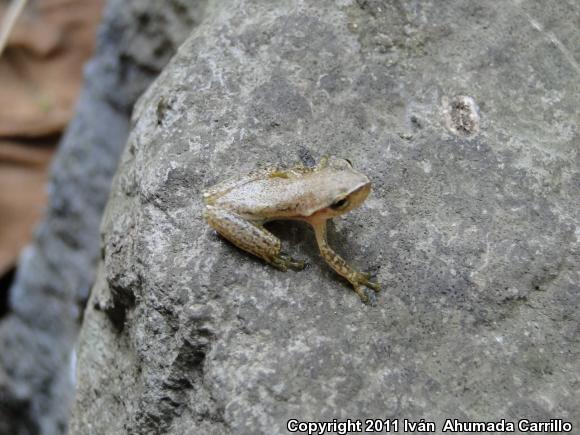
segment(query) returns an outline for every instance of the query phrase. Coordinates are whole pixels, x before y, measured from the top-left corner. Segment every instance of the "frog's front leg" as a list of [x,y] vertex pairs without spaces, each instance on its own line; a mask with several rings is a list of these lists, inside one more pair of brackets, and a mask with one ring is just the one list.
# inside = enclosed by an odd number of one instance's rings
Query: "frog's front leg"
[[327,242],[326,219],[321,221],[311,222],[314,229],[317,241],[321,254],[327,263],[339,274],[348,280],[353,286],[355,291],[359,296],[363,302],[368,302],[368,297],[364,290],[364,286],[371,288],[377,293],[380,289],[380,284],[370,281],[370,274],[358,272],[354,269],[341,257],[330,248]]
[[286,271],[290,267],[297,269],[304,269],[304,261],[296,260],[286,254],[281,252],[281,244],[280,240],[264,228],[263,226],[245,219],[233,212],[209,205],[207,205],[204,211],[204,217],[212,228],[225,238],[241,249],[261,258],[282,271]]

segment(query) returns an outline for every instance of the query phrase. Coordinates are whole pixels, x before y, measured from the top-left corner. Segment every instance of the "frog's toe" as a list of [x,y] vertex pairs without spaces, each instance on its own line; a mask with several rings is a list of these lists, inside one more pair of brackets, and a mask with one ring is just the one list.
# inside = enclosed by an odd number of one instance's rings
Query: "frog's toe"
[[373,307],[377,305],[377,302],[376,297],[374,292],[371,292],[367,290],[364,286],[355,286],[355,291],[359,296],[362,302],[367,305],[373,306]]
[[280,253],[277,257],[277,261],[284,265],[286,269],[290,267],[297,270],[302,270],[305,266],[305,262],[301,260],[297,260],[292,257],[289,255],[284,253]]
[[283,272],[287,272],[288,268],[285,264],[281,263],[278,263],[274,262],[273,265],[279,270]]
[[279,257],[273,257],[269,262],[275,267],[280,270],[284,272],[286,272],[288,268],[287,262],[281,258]]
[[354,287],[355,292],[357,293],[363,303],[367,304],[369,303],[369,299],[367,294],[366,293],[364,286],[363,286],[358,285]]
[[380,285],[379,283],[370,281],[371,274],[367,273],[358,272],[355,278],[356,282],[358,285],[362,285],[368,287],[372,289],[376,292],[380,291]]
[[301,260],[293,260],[289,265],[293,268],[297,270],[302,270],[304,269],[306,265],[305,261]]
[[368,287],[372,289],[376,292],[379,292],[381,288],[380,289],[380,285],[378,282],[374,282],[368,281],[364,284]]

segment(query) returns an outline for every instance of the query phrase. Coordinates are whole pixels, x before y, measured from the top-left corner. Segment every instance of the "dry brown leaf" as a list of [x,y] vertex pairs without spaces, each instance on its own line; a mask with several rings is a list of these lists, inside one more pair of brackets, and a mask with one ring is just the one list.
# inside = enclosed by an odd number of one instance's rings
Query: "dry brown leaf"
[[[82,81],[82,67],[93,51],[95,31],[99,22],[104,0],[39,0],[29,3],[10,34],[6,48],[0,59],[0,277],[13,267],[20,251],[28,242],[45,206],[48,170],[58,137],[71,118]],[[7,2],[0,2],[0,15],[5,12]],[[23,141],[17,138],[37,138]]]
[[24,146],[18,143],[0,142],[0,277],[15,264],[18,254],[30,239],[34,228],[42,213],[46,200],[46,191],[45,187],[50,159],[54,150],[54,143],[48,143],[41,146]]
[[[60,132],[72,117],[74,106],[81,84],[83,65],[93,51],[95,29],[99,21],[104,0],[39,0],[35,2],[30,2],[17,22],[10,36],[5,50],[0,60],[0,137],[36,137]],[[0,10],[0,15],[6,11],[5,7]]]

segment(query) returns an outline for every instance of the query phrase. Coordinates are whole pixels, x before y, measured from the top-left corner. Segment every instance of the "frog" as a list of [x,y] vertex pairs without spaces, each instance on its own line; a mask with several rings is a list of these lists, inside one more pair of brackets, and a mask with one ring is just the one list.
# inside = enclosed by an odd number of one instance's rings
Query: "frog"
[[274,220],[296,220],[306,222],[312,226],[321,256],[332,269],[347,280],[364,303],[370,303],[364,287],[380,292],[380,283],[371,281],[370,274],[358,271],[350,265],[329,246],[327,239],[327,222],[360,206],[371,192],[371,183],[368,177],[354,168],[350,160],[334,156],[323,156],[315,166],[296,165],[288,168],[278,165],[268,165],[241,176],[226,180],[204,190],[203,199],[205,205],[203,216],[207,222],[216,232],[239,248],[256,256],[285,273],[289,269],[302,270],[306,262],[294,258],[282,251],[281,241],[263,226],[267,223]]

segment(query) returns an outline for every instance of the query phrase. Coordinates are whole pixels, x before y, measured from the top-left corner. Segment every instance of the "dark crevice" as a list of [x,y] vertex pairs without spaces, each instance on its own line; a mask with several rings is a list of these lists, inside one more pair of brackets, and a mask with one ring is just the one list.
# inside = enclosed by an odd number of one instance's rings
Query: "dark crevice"
[[113,288],[111,287],[113,298],[104,303],[102,302],[95,302],[93,306],[95,310],[103,312],[107,316],[118,333],[121,334],[124,329],[128,311],[134,307],[136,302],[135,297],[132,293],[126,292],[115,292]]
[[114,304],[116,305],[108,306],[105,310],[105,312],[108,317],[113,325],[116,329],[119,334],[123,332],[125,324],[127,312],[126,314],[126,307],[122,306],[118,304]]
[[94,307],[96,310],[104,312],[109,319],[116,330],[120,335],[123,331],[125,326],[125,322],[127,317],[127,310],[131,308],[117,301],[110,301],[110,303],[105,306],[101,306],[100,304],[96,303]]
[[32,435],[40,434],[40,429],[31,416],[31,406],[30,401],[18,399],[7,392],[0,389],[0,434],[9,434]]
[[0,277],[0,319],[2,318],[10,312],[9,301],[10,297],[10,288],[14,280],[16,272],[16,267],[12,267]]

